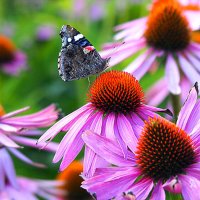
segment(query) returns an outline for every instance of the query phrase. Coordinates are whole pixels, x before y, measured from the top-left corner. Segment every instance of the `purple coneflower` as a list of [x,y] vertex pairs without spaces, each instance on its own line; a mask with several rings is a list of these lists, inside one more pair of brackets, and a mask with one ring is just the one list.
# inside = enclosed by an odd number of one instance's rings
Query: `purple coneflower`
[[[40,138],[38,142],[42,142],[53,139],[60,131],[68,131],[62,140],[54,157],[53,162],[57,162],[62,159],[60,170],[64,170],[75,158],[81,150],[84,144],[84,143],[81,137],[83,131],[89,129],[94,131],[101,135],[106,135],[106,137],[117,140],[126,158],[127,154],[127,149],[129,148],[134,151],[135,149],[138,136],[138,127],[143,125],[143,120],[146,120],[150,116],[154,116],[156,112],[166,112],[169,110],[152,107],[144,104],[144,95],[141,87],[136,79],[130,73],[119,71],[110,71],[101,74],[91,86],[88,95],[88,103],[59,121],[54,125]],[[91,151],[86,148],[84,160],[84,172],[91,175],[94,171],[99,160]]]
[[[41,147],[37,145],[36,144],[37,140],[33,137],[38,137],[42,135],[42,131],[38,130],[38,128],[42,128],[50,126],[51,124],[55,122],[58,117],[59,113],[57,109],[56,111],[56,106],[52,104],[46,108],[36,113],[23,116],[15,116],[20,113],[24,112],[30,108],[28,107],[27,107],[5,114],[2,107],[0,107],[0,144],[1,148],[5,148],[10,152],[16,156],[16,157],[29,164],[37,166],[44,166],[40,164],[33,162],[27,157],[23,154],[17,149],[23,146],[27,146],[35,148]],[[52,143],[47,147],[45,147],[45,150],[55,152],[57,148],[58,145],[56,143]]]
[[66,195],[62,198],[59,200],[80,200],[78,199],[85,200],[92,200],[92,198],[88,192],[82,188],[81,189],[81,184],[83,180],[83,179],[80,175],[83,171],[83,166],[82,162],[75,160],[63,171],[58,174],[57,179],[57,180],[61,181],[65,182],[64,183],[60,188],[64,190],[66,193]]
[[12,75],[17,75],[19,74],[21,70],[26,68],[26,58],[25,54],[20,51],[18,51],[14,45],[10,40],[10,39],[3,35],[0,35],[0,68],[6,73]]
[[199,193],[197,192],[200,188],[200,156],[199,152],[200,138],[199,129],[200,131],[200,102],[197,95],[197,86],[195,86],[191,91],[186,101],[181,110],[176,124],[159,117],[150,118],[146,121],[139,138],[136,151],[129,151],[127,155],[127,159],[124,159],[123,154],[119,146],[116,142],[98,135],[90,131],[86,131],[82,137],[85,142],[95,153],[114,165],[113,167],[105,168],[100,168],[96,170],[94,177],[87,179],[83,182],[83,188],[87,189],[91,194],[95,194],[98,200],[111,199],[117,197],[116,199],[123,199],[122,195],[130,195],[138,200],[151,199],[165,200],[165,190],[177,193],[181,193],[185,200],[199,200]]
[[126,42],[119,48],[117,52],[113,52],[113,47],[119,45],[119,43],[105,45],[105,49],[102,53],[102,57],[111,57],[110,64],[112,66],[131,56],[140,50],[142,52],[133,62],[129,64],[125,70],[126,71],[133,74],[138,80],[151,69],[155,62],[157,62],[157,58],[162,58],[165,64],[165,75],[170,92],[174,94],[180,94],[181,90],[179,83],[180,83],[180,70],[192,84],[200,80],[199,65],[200,67],[200,45],[192,40],[192,30],[198,29],[200,25],[199,21],[193,19],[200,17],[200,9],[197,11],[188,10],[181,5],[175,0],[155,0],[152,6],[149,16],[134,20],[120,25],[115,28],[115,30],[120,32],[115,35],[116,40],[122,40]]
[[8,153],[5,148],[1,148],[0,151],[0,171],[1,175],[0,180],[0,199],[4,200],[8,200],[15,199],[15,200],[38,199],[38,197],[43,197],[44,199],[53,200],[59,199],[59,197],[63,196],[65,192],[61,189],[58,188],[62,185],[63,185],[63,182],[59,181],[51,180],[38,180],[30,179],[22,177],[17,177],[15,171],[12,159]]

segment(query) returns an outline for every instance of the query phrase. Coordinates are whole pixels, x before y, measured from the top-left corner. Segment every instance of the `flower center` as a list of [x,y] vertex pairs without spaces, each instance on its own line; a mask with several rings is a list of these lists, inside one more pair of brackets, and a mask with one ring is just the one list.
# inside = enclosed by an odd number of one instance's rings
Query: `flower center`
[[188,45],[190,41],[190,34],[191,32],[189,28],[187,19],[183,16],[182,11],[182,7],[174,0],[170,0],[162,1],[164,0],[159,0],[155,2],[153,6],[147,22],[147,27],[144,35],[148,44],[154,47],[154,48],[172,52],[181,50],[185,49]]
[[182,130],[174,124],[166,120],[159,118],[152,118],[147,121],[146,122],[140,138],[139,139],[136,155],[137,159],[137,163],[142,171],[145,175],[152,178],[156,181],[161,180],[165,181],[166,180],[173,176],[184,173],[187,167],[195,162],[195,155],[191,139],[189,135],[183,130]]
[[130,112],[134,112],[144,101],[144,95],[141,87],[138,81],[130,74],[126,72],[118,71],[110,71],[102,74],[98,77],[92,85],[89,92],[88,97],[89,97],[88,101],[92,103],[95,108],[105,113],[110,113],[110,112],[126,114]]
[[15,47],[11,41],[6,37],[2,35],[0,35],[0,64],[11,60],[12,59],[14,55]]
[[0,117],[4,115],[5,113],[4,109],[2,105],[0,105]]

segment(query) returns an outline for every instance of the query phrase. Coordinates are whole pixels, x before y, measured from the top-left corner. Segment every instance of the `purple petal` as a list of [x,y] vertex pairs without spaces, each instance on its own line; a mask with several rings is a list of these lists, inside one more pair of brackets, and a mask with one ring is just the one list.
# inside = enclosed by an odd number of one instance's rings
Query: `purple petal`
[[20,146],[13,141],[13,140],[8,137],[2,132],[0,132],[0,143],[5,146],[10,147],[19,148]]
[[109,169],[106,170],[106,174],[103,173],[103,169],[102,171],[102,175],[95,176],[92,178],[88,180],[84,181],[82,187],[86,189],[92,194],[96,194],[98,200],[112,199],[114,197],[120,195],[122,195],[124,191],[125,191],[132,185],[134,181],[137,177],[138,176],[138,172],[135,173],[134,168],[126,168],[126,170],[118,171],[114,172],[113,173],[112,167],[110,172],[109,174]]
[[190,117],[190,115],[196,103],[198,96],[198,92],[196,86],[192,88],[182,108],[179,114],[177,121],[177,126],[184,130],[185,130],[185,128]]
[[118,144],[118,143],[109,139],[98,135],[93,133],[90,131],[85,131],[85,132],[82,136],[83,139],[87,146],[91,148],[94,152],[106,160],[110,163],[120,166],[134,166],[135,164],[134,154],[130,153],[132,152],[127,151],[127,159],[124,159],[124,155],[121,150],[121,149]]
[[15,188],[18,188],[18,184],[16,178],[15,168],[14,167],[13,162],[10,156],[6,150],[7,149],[3,148],[0,151],[0,165],[4,166],[3,167],[4,172],[6,176],[6,179],[3,180],[6,180],[7,179],[11,185]]
[[13,148],[9,148],[8,150],[18,158],[24,162],[33,166],[43,168],[46,166],[43,164],[34,162],[19,151],[17,149]]
[[137,182],[130,188],[129,187],[129,191],[132,191],[134,195],[135,195],[137,200],[143,200],[147,198],[153,188],[153,181],[151,179],[143,178],[141,180]]
[[200,118],[200,100],[198,100],[193,109],[191,113],[187,125],[186,123],[185,131],[189,133],[192,132],[191,134],[192,136],[194,132],[195,130],[193,129],[196,129],[197,131],[198,127],[199,122],[198,124],[198,122]]
[[149,56],[136,70],[131,73],[135,76],[135,78],[139,80],[145,75],[152,65],[156,59],[157,55],[155,54],[151,54],[153,55],[149,55]]
[[188,77],[188,78],[191,82],[193,84],[198,81],[200,81],[200,75],[192,65],[183,55],[179,54],[178,59],[179,57],[180,66],[186,77]]
[[138,140],[137,137],[136,137],[131,125],[129,121],[123,114],[119,114],[117,117],[117,124],[119,132],[119,133],[121,136],[123,141],[125,142],[132,152],[135,152]]
[[[98,157],[95,153],[95,152],[91,150],[91,149],[86,146],[85,149],[84,160],[83,171],[85,176],[90,177],[94,174],[95,170],[97,165]],[[96,113],[98,114],[94,117],[93,121],[90,126],[90,130],[100,135],[101,133],[102,127],[102,123],[103,117],[102,113]]]
[[182,185],[178,179],[173,177],[172,177],[163,184],[163,188],[168,191],[175,194],[180,194],[182,191]]
[[49,143],[47,147],[46,145],[44,148],[45,143],[44,145],[43,143],[37,144],[37,140],[36,139],[28,138],[20,136],[11,136],[12,139],[20,144],[21,144],[32,147],[37,149],[40,148],[44,147],[43,150],[55,152],[57,150],[58,146],[58,144],[53,142]]
[[63,118],[55,124],[49,129],[39,138],[38,143],[43,142],[44,142],[50,139],[51,141],[57,134],[58,133],[63,129],[64,125],[65,126],[73,120],[76,120],[77,118],[88,110],[88,104],[86,104],[86,105],[77,110]]
[[147,101],[149,105],[156,106],[160,104],[168,95],[169,94],[169,90],[167,88],[167,83],[165,79],[163,78],[158,81],[152,86],[151,87],[146,93],[146,103]]
[[25,107],[21,109],[11,112],[6,114],[1,117],[0,116],[0,120],[3,119],[9,118],[21,113],[26,111],[31,108],[28,106],[26,107]]
[[60,143],[58,147],[58,149],[53,159],[53,162],[57,162],[63,157],[64,153],[64,152],[69,151],[69,147],[71,146],[75,146],[72,144],[76,143],[76,140],[79,140],[81,137],[81,133],[85,130],[81,130],[88,124],[90,124],[87,121],[89,117],[89,121],[91,121],[93,119],[91,115],[93,111],[89,110],[88,110],[78,118],[77,121],[75,121],[73,125],[70,129],[65,135]]
[[166,76],[166,80],[168,84],[167,84],[169,91],[172,91],[170,92],[176,95],[179,95],[181,93],[181,89],[179,83],[180,85],[180,75],[177,64],[172,55],[170,53],[167,58],[166,66],[165,70]]
[[104,132],[105,134],[101,136],[106,136],[106,138],[108,138],[112,140],[116,140],[116,138],[114,132],[115,116],[115,115],[111,113],[109,114],[105,117],[106,122],[105,124],[105,128]]
[[194,177],[199,180],[200,180],[200,163],[196,163],[191,165],[190,166],[187,170],[187,174]]
[[162,183],[159,181],[154,188],[154,189],[151,196],[150,200],[165,200],[165,192],[163,188]]
[[181,181],[182,185],[182,195],[185,200],[199,200],[200,183],[200,181],[195,178],[185,175],[179,175],[179,180]]

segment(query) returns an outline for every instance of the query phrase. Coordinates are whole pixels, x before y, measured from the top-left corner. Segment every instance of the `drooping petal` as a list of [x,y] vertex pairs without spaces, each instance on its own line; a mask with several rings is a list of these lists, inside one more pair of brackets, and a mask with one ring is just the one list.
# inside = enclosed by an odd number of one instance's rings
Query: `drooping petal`
[[182,195],[185,200],[199,200],[199,192],[196,191],[200,191],[200,181],[193,177],[192,177],[185,175],[179,175],[179,180],[181,181],[182,185]]
[[[84,158],[83,171],[85,176],[90,177],[94,174],[96,167],[97,169],[98,160],[101,159],[103,159],[96,155],[94,151],[93,151],[88,147],[86,145],[85,150]],[[97,113],[97,114],[94,118],[89,129],[94,132],[100,135],[101,135],[102,126],[103,118],[103,114],[101,113]]]
[[0,117],[0,120],[12,117],[23,112],[27,111],[27,110],[31,108],[28,106],[26,107],[25,107],[21,109],[8,113]]
[[43,143],[37,144],[37,140],[32,138],[30,138],[19,136],[10,136],[12,139],[18,143],[23,145],[32,147],[37,149],[40,148],[44,147],[43,150],[55,152],[57,150],[58,146],[58,144],[53,142],[51,142],[47,145],[49,146],[45,146],[45,144]]
[[122,195],[124,191],[128,191],[127,190],[133,183],[136,178],[137,178],[138,174],[137,170],[135,171],[134,172],[134,168],[126,168],[126,170],[118,168],[118,170],[114,172],[112,168],[110,168],[111,170],[109,173],[109,168],[106,168],[106,170],[105,175],[102,169],[101,172],[102,170],[102,175],[101,175],[95,176],[90,179],[87,180],[82,183],[82,187],[88,190],[91,194],[95,194],[96,195],[98,200],[112,199],[114,197],[120,195]]
[[0,141],[1,145],[3,145],[7,147],[11,147],[18,148],[21,147],[17,144],[11,139],[4,134],[6,133],[0,132]]
[[39,138],[38,143],[43,142],[44,142],[50,139],[51,140],[62,130],[64,126],[65,126],[73,120],[76,120],[77,118],[88,110],[88,104],[86,104],[86,105],[73,112],[60,120],[49,129]]
[[146,93],[146,103],[147,101],[148,105],[155,106],[159,105],[167,96],[169,94],[169,90],[167,88],[167,83],[165,79],[163,78],[158,81],[152,86],[151,87]]
[[177,121],[177,126],[184,130],[185,130],[186,125],[189,119],[191,113],[196,103],[198,96],[198,90],[195,85],[191,90],[184,104],[179,113],[179,115]]
[[165,69],[166,76],[166,80],[168,84],[167,84],[169,91],[172,91],[170,92],[176,95],[179,95],[181,91],[180,84],[180,75],[177,64],[172,55],[170,53],[167,58]]
[[193,84],[198,81],[199,83],[200,79],[200,75],[192,65],[183,55],[179,54],[178,57],[180,64],[180,66],[186,77],[188,77],[188,78],[191,82]]
[[131,150],[133,152],[135,152],[138,140],[135,134],[129,121],[123,114],[119,114],[117,117],[117,123],[118,129],[123,141],[124,141]]
[[165,192],[162,185],[161,181],[158,181],[158,182],[154,188],[154,189],[151,196],[150,200],[165,200]]
[[134,154],[133,154],[129,151],[127,151],[127,159],[124,159],[124,155],[118,143],[109,139],[98,135],[93,133],[90,131],[86,131],[82,136],[83,139],[87,146],[91,148],[94,152],[106,160],[110,163],[120,166],[134,166],[135,164]]
[[187,170],[187,175],[193,176],[194,177],[199,180],[200,180],[200,163],[196,163],[191,165],[190,166]]
[[[81,141],[81,135],[84,127],[85,126],[92,120],[92,116],[90,117],[93,111],[91,110],[87,110],[84,114],[84,115],[82,114],[81,118],[78,119],[73,125],[67,133],[63,138],[58,147],[58,149],[53,159],[53,162],[57,162],[62,158],[64,154],[66,154],[70,157],[69,153],[67,152],[70,152],[72,148],[74,149],[75,147],[75,152],[72,154],[75,156],[77,155],[82,148],[83,144]],[[82,146],[80,148],[79,143],[81,142]],[[89,121],[89,122],[87,122],[88,118],[90,118]],[[66,161],[65,159],[65,163],[67,163]],[[76,155],[74,153],[76,152]],[[77,145],[79,146],[74,146]]]
[[41,163],[34,162],[26,156],[16,149],[14,148],[9,148],[8,150],[18,158],[24,162],[33,166],[43,168],[45,167],[45,165]]
[[153,188],[153,181],[151,179],[143,178],[137,182],[130,188],[129,187],[129,191],[132,191],[134,195],[135,195],[137,200],[143,200],[147,198]]
[[18,184],[16,179],[16,175],[14,167],[13,162],[10,156],[6,150],[7,149],[3,148],[0,151],[0,165],[2,165],[4,172],[4,173],[6,177],[0,177],[4,179],[5,182],[6,178],[12,186],[17,189],[18,188]]

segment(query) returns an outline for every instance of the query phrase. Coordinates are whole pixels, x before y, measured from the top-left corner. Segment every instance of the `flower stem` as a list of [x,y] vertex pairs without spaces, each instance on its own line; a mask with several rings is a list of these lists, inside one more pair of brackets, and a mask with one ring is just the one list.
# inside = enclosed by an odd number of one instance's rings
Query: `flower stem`
[[175,95],[171,93],[171,95],[170,93],[172,105],[174,116],[174,120],[176,121],[178,117],[179,112],[181,108],[180,95]]

